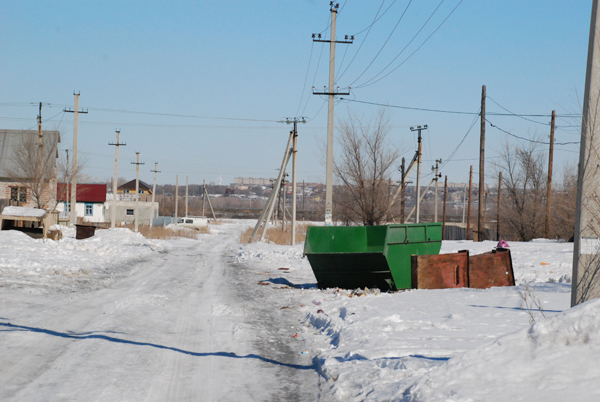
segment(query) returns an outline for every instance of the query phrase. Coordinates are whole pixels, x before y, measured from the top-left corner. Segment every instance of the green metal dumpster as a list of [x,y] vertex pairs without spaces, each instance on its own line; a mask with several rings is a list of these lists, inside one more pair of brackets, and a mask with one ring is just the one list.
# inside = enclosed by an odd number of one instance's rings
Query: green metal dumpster
[[438,254],[441,248],[442,230],[442,223],[422,223],[418,224],[396,224],[381,226],[314,226],[308,227],[304,250],[315,275],[320,288],[336,287],[353,289],[366,287],[384,290],[407,289],[411,288],[411,255],[421,255]]

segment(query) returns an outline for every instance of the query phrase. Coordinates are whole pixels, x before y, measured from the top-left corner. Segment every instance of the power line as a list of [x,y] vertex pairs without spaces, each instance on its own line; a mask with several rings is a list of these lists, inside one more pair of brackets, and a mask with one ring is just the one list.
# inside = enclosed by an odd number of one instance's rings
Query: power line
[[[444,24],[450,17],[458,7],[462,4],[463,0],[460,1],[450,13],[434,31],[427,37],[423,43],[400,64],[388,73],[382,77],[370,83],[376,76],[371,79],[363,84],[356,88],[361,88],[372,85],[387,77],[399,68],[412,57],[415,53],[421,49],[421,47],[425,45],[428,41]],[[382,70],[378,75],[383,72]]]
[[296,115],[300,115],[298,113],[301,107],[305,92],[307,79],[309,74],[312,57],[314,46],[314,42],[311,42],[311,47],[308,64],[306,73],[303,86],[301,97],[298,106],[297,110]]
[[412,38],[398,54],[378,73],[373,77],[364,83],[366,84],[378,77],[381,74],[391,65],[395,62],[400,55],[404,53],[404,52],[412,43],[422,31],[441,6],[444,0],[442,0],[434,10],[429,17],[417,32]]
[[[369,64],[365,69],[350,85],[350,86],[364,75],[374,62],[383,50],[402,20],[412,2],[412,0],[410,0],[401,16],[386,40],[370,63]],[[444,0],[442,0],[443,3]]]
[[[385,104],[373,102],[361,101],[353,99],[343,98],[342,96],[341,100],[348,102],[352,102],[372,105],[386,107],[410,110],[441,113],[453,114],[474,115],[479,115],[479,112],[475,113],[474,112],[458,111],[426,108],[422,108],[403,106]],[[487,115],[499,116],[528,117],[551,117],[551,114],[524,114],[504,113],[486,112]],[[575,117],[581,115],[570,115],[566,114],[559,116],[566,117]]]
[[[511,136],[521,140],[527,141],[532,143],[549,145],[550,143],[549,142],[545,142],[532,140],[528,138],[516,135],[495,125],[492,123],[486,118],[485,121],[487,122],[493,127]],[[565,142],[561,143],[557,142],[554,142],[555,145],[569,145],[580,144],[579,140],[576,142]]]
[[[394,0],[386,10],[385,10],[378,18],[376,14],[376,19],[368,26],[362,30],[354,34],[354,36],[356,36],[362,33],[367,30],[371,30],[369,29],[382,18],[396,2],[398,0]],[[381,8],[385,2],[385,0],[383,0],[382,3],[382,4],[379,9],[381,9]]]

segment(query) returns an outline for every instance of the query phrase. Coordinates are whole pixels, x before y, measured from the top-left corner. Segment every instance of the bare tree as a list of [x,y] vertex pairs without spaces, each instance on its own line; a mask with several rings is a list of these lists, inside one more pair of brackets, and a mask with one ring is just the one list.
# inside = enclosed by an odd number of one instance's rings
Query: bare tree
[[507,141],[500,156],[500,161],[495,164],[496,172],[503,171],[502,190],[502,200],[500,222],[503,233],[510,233],[513,240],[525,241],[544,236],[544,226],[545,210],[541,206],[545,205],[547,178],[545,170],[545,164],[546,156],[544,152],[540,152],[540,141],[533,141],[518,145],[510,145]]
[[384,111],[380,110],[375,118],[366,122],[350,112],[347,119],[341,123],[338,137],[339,155],[334,162],[334,173],[339,186],[334,193],[335,211],[337,218],[346,223],[361,224],[366,226],[381,224],[386,221],[386,212],[392,196],[391,186],[393,186],[392,176],[393,168],[400,154],[398,148],[391,145],[387,138],[389,130],[389,120]]
[[14,153],[11,157],[11,165],[6,169],[5,174],[8,179],[20,187],[26,188],[31,197],[32,203],[36,208],[46,208],[51,200],[54,189],[52,189],[52,183],[56,178],[56,173],[57,147],[61,137],[57,131],[48,132],[44,132],[43,143],[41,147],[38,141],[38,133],[27,131],[22,134],[20,142],[14,149]]

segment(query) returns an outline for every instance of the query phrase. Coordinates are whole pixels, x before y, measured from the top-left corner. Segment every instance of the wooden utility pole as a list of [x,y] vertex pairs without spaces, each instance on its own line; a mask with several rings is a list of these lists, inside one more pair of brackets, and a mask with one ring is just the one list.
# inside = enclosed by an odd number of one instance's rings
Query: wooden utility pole
[[336,41],[336,20],[339,4],[332,2],[330,3],[331,21],[331,33],[330,40],[321,40],[321,34],[312,34],[313,42],[330,42],[329,84],[328,90],[321,92],[315,92],[313,86],[313,95],[328,95],[328,113],[327,136],[326,175],[326,194],[325,217],[325,225],[332,225],[332,203],[333,181],[333,148],[334,142],[333,138],[334,128],[334,95],[349,95],[349,91],[343,93],[335,89],[335,47],[336,43],[344,43],[349,44],[353,43],[353,35],[349,41],[347,34],[344,41]]
[[550,231],[551,209],[552,189],[553,160],[554,144],[554,137],[555,123],[556,113],[554,109],[552,112],[550,134],[549,154],[548,173],[547,196],[546,210],[545,233],[546,238],[550,239],[551,234]]
[[500,219],[501,203],[501,199],[502,179],[502,172],[499,172],[498,194],[497,207],[497,228],[496,235],[497,241],[501,241],[500,234]]
[[139,165],[144,165],[144,163],[140,163],[139,160],[139,152],[136,152],[136,162],[131,163],[136,165],[136,178],[135,201],[134,220],[134,224],[135,232],[138,232],[139,218],[139,197],[140,199],[139,192]]
[[485,160],[485,130],[486,116],[485,118],[486,110],[485,111],[486,103],[486,86],[483,84],[482,89],[481,103],[480,146],[479,175],[479,193],[478,212],[477,241],[479,242],[485,240],[485,218],[484,214],[485,194],[485,174],[484,170]]
[[470,232],[471,226],[471,211],[472,189],[473,165],[470,166],[469,183],[468,203],[467,218],[467,240],[471,240]]
[[577,189],[574,241],[571,306],[596,298],[600,297],[600,267],[598,261],[600,254],[600,223],[598,219],[600,212],[598,197],[600,193],[600,182],[598,178],[598,168],[600,161],[597,151],[600,147],[600,129],[599,112],[600,102],[600,13],[599,0],[593,0],[591,18],[583,109]]
[[189,216],[188,215],[188,176],[186,176],[186,181],[185,204],[185,217]]
[[442,240],[445,240],[445,232],[446,214],[447,194],[447,174],[445,177],[444,188],[444,192],[443,211],[443,216],[442,235]]
[[108,143],[115,146],[115,161],[114,176],[112,188],[113,196],[113,202],[111,208],[111,228],[116,228],[116,209],[117,195],[118,173],[119,146],[124,146],[127,144],[119,142],[120,131],[115,129],[116,133],[116,143]]
[[76,205],[77,183],[78,163],[77,159],[78,149],[78,117],[79,113],[87,114],[89,112],[85,111],[79,110],[79,93],[74,93],[74,110],[62,110],[66,112],[74,113],[73,136],[73,157],[71,175],[71,200],[70,223],[71,227],[77,223]]
[[435,160],[436,164],[434,168],[432,165],[432,171],[434,171],[435,188],[434,201],[434,222],[438,222],[438,181],[440,177],[441,179],[441,173],[438,172],[440,162],[441,163],[442,163],[442,159]]
[[400,213],[400,223],[405,223],[405,212],[406,192],[406,185],[405,180],[406,182],[405,173],[406,175],[405,164],[405,159],[403,156],[402,160],[401,171],[401,190]]
[[[37,117],[38,125],[38,162],[37,171],[38,169],[37,179],[38,183],[44,183],[44,178],[43,155],[43,144],[42,121],[42,101],[39,104],[39,113]],[[43,196],[42,192],[40,192],[40,196],[44,197]]]
[[178,216],[178,175],[176,175],[175,197],[175,206],[174,215],[175,213],[174,219],[175,217],[175,222],[173,223],[177,224]]
[[[150,172],[154,172],[154,177],[152,195],[152,208],[154,207],[155,197],[156,185],[157,177],[157,173],[161,172],[157,170],[157,168],[158,162],[155,162],[155,169],[152,171]],[[153,217],[150,221],[150,226],[152,227],[153,225],[154,211],[152,215]],[[163,193],[164,191],[164,186],[163,188]]]

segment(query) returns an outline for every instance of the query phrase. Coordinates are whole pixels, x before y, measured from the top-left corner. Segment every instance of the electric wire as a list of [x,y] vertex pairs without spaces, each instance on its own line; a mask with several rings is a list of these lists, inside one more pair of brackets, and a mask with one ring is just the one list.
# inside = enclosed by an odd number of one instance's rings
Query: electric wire
[[361,88],[369,86],[374,84],[380,81],[385,78],[391,74],[399,68],[405,63],[417,52],[422,48],[435,33],[439,30],[455,11],[460,5],[465,0],[461,0],[454,8],[450,13],[442,22],[425,40],[420,46],[403,61],[396,67],[390,71],[385,75],[374,81],[372,81],[375,77],[371,79],[363,84],[355,88]]
[[[315,83],[320,64],[321,61],[324,48],[325,48],[324,43],[322,43],[321,50],[315,71],[311,88],[314,88]],[[311,96],[308,96],[302,112],[301,115],[304,115],[310,99],[311,99]]]
[[442,0],[430,15],[428,18],[417,32],[405,46],[386,66],[378,73],[370,79],[365,82],[365,85],[376,78],[380,75],[401,56],[404,52],[413,42],[433,17],[441,6],[445,0]]
[[[404,11],[401,15],[398,21],[391,32],[388,37],[375,56],[364,70],[350,85],[351,86],[357,81],[365,74],[375,61],[377,58],[381,53],[394,33],[397,28],[404,17],[408,9],[412,3],[412,0],[409,0],[409,1]],[[444,0],[442,0],[443,3]]]
[[[385,0],[383,0],[375,16],[375,19],[372,24],[368,27],[368,31],[364,38],[363,39],[352,59],[342,73],[338,76],[338,80],[341,79],[348,69],[353,63],[370,33],[371,29],[371,28],[375,23],[377,20],[377,16],[379,13],[382,7],[385,2]],[[350,47],[348,46],[345,48],[347,49]]]
[[[510,132],[499,127],[491,122],[486,118],[485,121],[491,125],[493,127],[515,138],[533,143],[543,144],[548,145],[550,145],[550,142],[545,142],[532,140],[528,138],[516,135]],[[556,142],[555,140],[554,145],[569,145],[580,144],[580,142],[579,141],[569,142]]]
[[298,113],[302,105],[302,103],[304,96],[306,88],[306,85],[308,77],[310,70],[311,61],[315,42],[313,41],[311,44],[311,48],[309,58],[307,69],[305,77],[301,96],[296,113],[296,116],[298,116]]
[[[359,35],[365,31],[369,29],[383,17],[396,2],[398,0],[394,0],[386,10],[368,26],[362,30],[354,34],[353,36],[355,36]],[[383,0],[382,4],[382,6],[385,1],[386,0]]]

